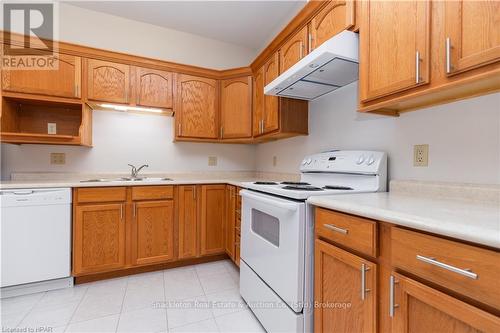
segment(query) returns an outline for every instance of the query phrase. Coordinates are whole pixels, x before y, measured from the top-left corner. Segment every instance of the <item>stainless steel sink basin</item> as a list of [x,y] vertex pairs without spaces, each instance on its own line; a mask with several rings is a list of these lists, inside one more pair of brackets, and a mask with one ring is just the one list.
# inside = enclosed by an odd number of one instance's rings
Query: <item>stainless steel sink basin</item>
[[163,177],[144,177],[134,178],[126,177],[123,177],[119,178],[111,179],[101,178],[84,180],[80,180],[80,182],[84,183],[103,182],[124,181],[128,181],[132,182],[137,181],[151,182],[160,181],[171,181],[174,179]]

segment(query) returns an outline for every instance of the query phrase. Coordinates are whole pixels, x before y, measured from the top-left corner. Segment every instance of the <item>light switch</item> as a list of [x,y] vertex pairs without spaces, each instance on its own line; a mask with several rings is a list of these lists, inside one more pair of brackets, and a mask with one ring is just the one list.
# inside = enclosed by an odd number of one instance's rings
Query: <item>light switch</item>
[[62,165],[66,164],[65,163],[65,153],[52,153],[51,152],[50,157],[51,164]]
[[208,159],[208,166],[216,166],[217,164],[217,157],[215,156],[209,156]]

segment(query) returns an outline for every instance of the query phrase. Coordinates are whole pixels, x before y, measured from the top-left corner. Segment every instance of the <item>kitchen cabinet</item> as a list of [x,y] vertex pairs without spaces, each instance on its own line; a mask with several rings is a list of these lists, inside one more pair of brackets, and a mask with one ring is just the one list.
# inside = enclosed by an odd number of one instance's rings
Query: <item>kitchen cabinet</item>
[[279,72],[279,57],[277,52],[255,73],[254,85],[253,128],[254,141],[261,142],[269,140],[308,134],[308,102],[300,100],[264,95],[264,87],[278,76]]
[[133,211],[132,226],[133,260],[135,265],[159,263],[174,259],[174,227],[173,204],[172,200],[158,200],[156,201],[144,201],[134,202],[132,207]]
[[182,185],[184,186],[178,186],[177,205],[178,227],[178,259],[193,258],[199,256],[199,224],[198,226],[199,219],[198,198],[201,196],[197,193],[199,188],[195,185],[189,186]]
[[173,109],[173,76],[171,72],[138,67],[136,69],[136,105],[144,107],[149,107],[167,109]]
[[177,74],[177,87],[176,94],[177,102],[175,108],[176,138],[213,139],[218,139],[219,135],[218,96],[218,84],[217,80],[183,74]]
[[355,20],[355,8],[353,0],[335,0],[331,1],[328,1],[326,5],[314,16],[310,22],[310,41],[309,50],[312,51],[330,38],[339,33],[354,26]]
[[392,273],[390,283],[394,293],[394,299],[391,305],[392,317],[392,332],[497,332],[500,328],[500,318],[493,315],[425,285],[414,280],[397,273]]
[[221,81],[221,105],[220,114],[221,122],[220,135],[221,139],[231,139],[250,138],[252,135],[252,76],[245,76],[244,77],[229,79]]
[[130,74],[131,69],[129,65],[93,59],[87,59],[87,99],[93,101],[126,104],[130,102],[131,85]]
[[108,203],[106,204],[99,204],[79,205],[74,208],[73,237],[73,275],[80,275],[86,273],[103,272],[125,267],[125,203]]
[[448,1],[444,3],[445,9],[444,18],[445,40],[442,44],[446,49],[446,74],[451,75],[459,73],[491,63],[500,61],[500,35],[498,24],[500,9],[500,2],[494,0],[486,1]]
[[225,237],[225,251],[234,262],[235,259],[235,244],[236,228],[235,230],[236,222],[236,187],[231,185],[227,185],[226,196],[226,214],[224,231]]
[[200,254],[203,255],[224,253],[225,249],[224,242],[224,231],[226,200],[226,185],[220,184],[214,185],[201,185],[201,203],[200,238]]
[[279,74],[284,72],[291,67],[305,56],[307,55],[308,45],[308,29],[306,25],[303,28],[290,37],[280,49],[279,52]]
[[429,82],[430,64],[430,35],[431,31],[430,10],[430,1],[365,1],[362,5],[360,44],[360,101],[366,101],[405,90],[411,89]]
[[[315,332],[376,332],[377,300],[377,265],[364,259],[320,240],[315,240],[315,289],[314,293],[315,301],[320,306],[315,309]],[[331,304],[349,308],[337,308]]]
[[42,95],[45,97],[56,97],[75,98],[79,99],[81,96],[81,76],[82,72],[81,67],[81,57],[59,53],[55,53],[54,56],[57,60],[56,64],[58,68],[51,70],[44,69],[40,70],[17,70],[6,68],[2,69],[2,90],[9,92]]

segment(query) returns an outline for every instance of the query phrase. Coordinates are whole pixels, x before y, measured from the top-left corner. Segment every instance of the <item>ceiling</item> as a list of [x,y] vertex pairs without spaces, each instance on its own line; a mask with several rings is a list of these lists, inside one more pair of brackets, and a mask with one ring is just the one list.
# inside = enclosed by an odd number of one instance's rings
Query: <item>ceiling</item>
[[287,1],[234,1],[75,1],[67,2],[72,5],[129,19],[202,36],[237,45],[254,50],[262,50],[306,4],[307,0]]

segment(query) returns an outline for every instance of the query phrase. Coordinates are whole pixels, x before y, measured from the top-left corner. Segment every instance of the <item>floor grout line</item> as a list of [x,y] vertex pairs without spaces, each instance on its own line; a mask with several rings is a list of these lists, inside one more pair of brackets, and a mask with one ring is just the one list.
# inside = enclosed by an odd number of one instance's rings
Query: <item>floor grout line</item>
[[33,310],[35,307],[41,300],[45,296],[47,292],[43,292],[43,294],[32,306],[21,319],[17,324],[15,327],[15,328],[19,328],[19,324],[20,326],[21,324]]
[[[64,330],[65,333],[68,327],[71,323],[72,320],[75,315],[75,314],[86,296],[89,289],[88,285],[86,289],[85,290],[85,291],[72,314]],[[71,287],[74,288],[74,287],[75,286]]]
[[126,281],[126,285],[122,300],[122,303],[120,309],[118,320],[115,328],[115,332],[117,332],[119,325],[122,314],[124,301],[125,299],[128,288],[129,281],[130,277],[127,277]]

